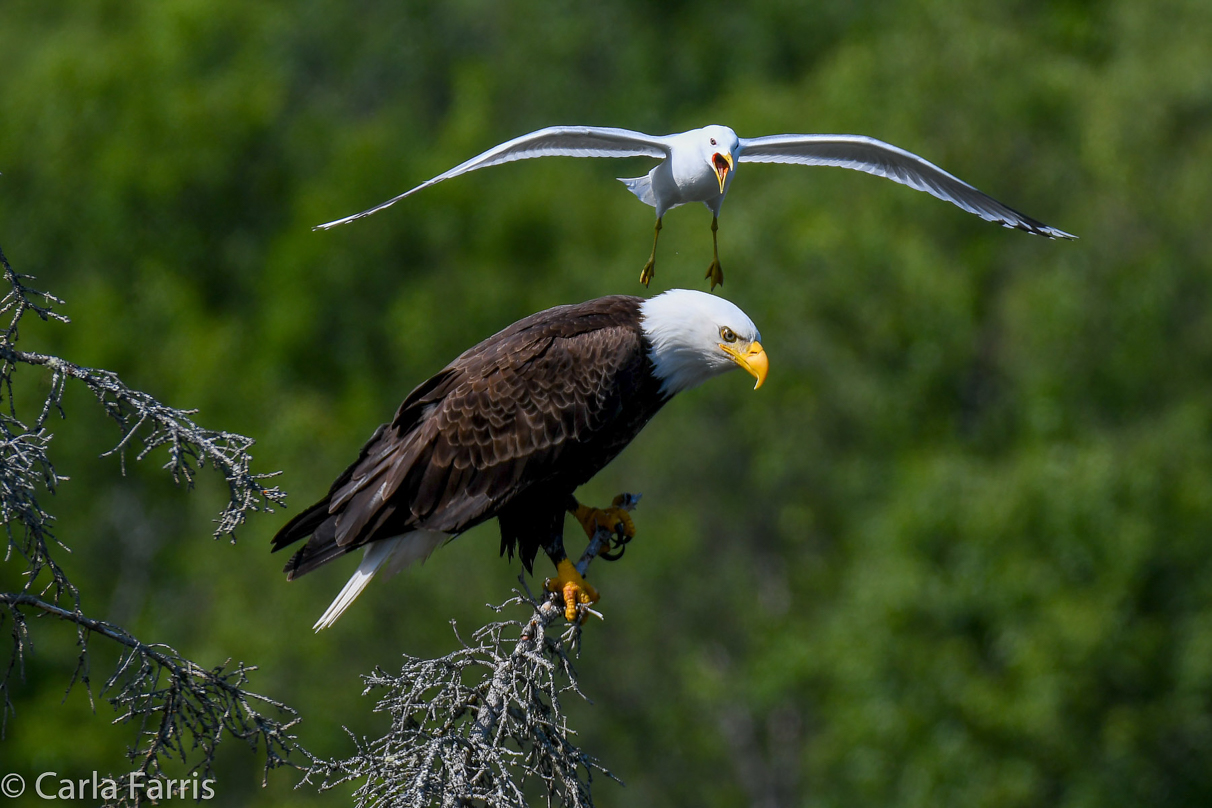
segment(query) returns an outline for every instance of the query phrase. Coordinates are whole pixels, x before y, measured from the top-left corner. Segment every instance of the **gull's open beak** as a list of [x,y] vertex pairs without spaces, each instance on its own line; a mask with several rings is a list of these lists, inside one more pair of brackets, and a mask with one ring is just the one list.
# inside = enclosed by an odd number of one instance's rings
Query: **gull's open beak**
[[715,153],[712,157],[712,162],[719,184],[720,193],[723,194],[725,187],[725,182],[727,175],[733,168],[734,163],[731,154],[725,154]]
[[769,364],[767,355],[760,343],[755,340],[743,354],[731,345],[721,343],[720,348],[729,355],[731,359],[757,379],[754,389],[760,388],[766,379]]

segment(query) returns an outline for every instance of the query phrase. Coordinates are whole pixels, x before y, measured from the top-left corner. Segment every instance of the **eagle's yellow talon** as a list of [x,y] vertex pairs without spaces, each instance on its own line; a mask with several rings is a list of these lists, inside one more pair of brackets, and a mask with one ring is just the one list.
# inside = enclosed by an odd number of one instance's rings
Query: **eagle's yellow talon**
[[564,558],[557,566],[557,577],[547,579],[544,585],[545,591],[559,593],[565,605],[565,617],[570,622],[576,622],[578,618],[578,607],[582,604],[586,605],[597,602],[600,597],[599,593],[587,583],[570,560]]
[[636,531],[634,524],[628,512],[620,507],[623,501],[623,496],[615,497],[615,504],[603,509],[594,508],[584,505],[578,505],[573,515],[581,525],[587,536],[592,539],[599,529],[605,529],[616,534],[621,525],[622,530],[622,537],[624,541],[634,538]]

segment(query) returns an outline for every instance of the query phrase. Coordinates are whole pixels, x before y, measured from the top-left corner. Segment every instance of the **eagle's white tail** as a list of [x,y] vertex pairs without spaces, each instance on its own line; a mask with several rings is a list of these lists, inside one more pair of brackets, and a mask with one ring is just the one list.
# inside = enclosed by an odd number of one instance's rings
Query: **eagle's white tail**
[[441,544],[450,538],[448,534],[429,531],[417,531],[392,538],[376,541],[367,545],[362,562],[338,595],[312,628],[317,632],[331,626],[361,593],[383,565],[388,564],[386,572],[392,575],[415,562],[423,562]]
[[656,208],[657,202],[652,188],[651,175],[644,175],[646,176],[635,178],[618,178],[626,187],[643,202]]

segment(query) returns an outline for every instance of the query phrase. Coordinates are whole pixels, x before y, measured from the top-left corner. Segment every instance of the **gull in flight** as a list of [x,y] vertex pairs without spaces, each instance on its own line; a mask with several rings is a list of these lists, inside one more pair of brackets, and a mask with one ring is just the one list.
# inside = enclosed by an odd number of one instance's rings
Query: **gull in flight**
[[475,170],[508,162],[546,156],[591,157],[621,157],[646,156],[663,160],[645,176],[621,180],[639,200],[657,209],[652,252],[639,278],[646,287],[654,274],[656,248],[664,214],[675,206],[701,201],[712,213],[713,261],[707,272],[712,288],[723,282],[716,237],[718,215],[739,163],[750,162],[832,166],[850,168],[886,178],[947,201],[987,221],[1051,238],[1072,239],[1076,237],[1023,215],[917,155],[877,139],[860,135],[786,134],[741,139],[730,127],[714,125],[677,134],[654,136],[626,129],[582,126],[552,126],[509,140],[379,205],[341,219],[319,225],[314,229],[327,229],[369,216],[431,185]]

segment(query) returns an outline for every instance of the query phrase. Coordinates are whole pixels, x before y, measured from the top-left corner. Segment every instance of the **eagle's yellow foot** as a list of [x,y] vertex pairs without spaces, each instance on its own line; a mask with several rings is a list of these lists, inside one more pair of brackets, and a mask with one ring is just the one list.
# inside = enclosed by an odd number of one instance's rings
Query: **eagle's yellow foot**
[[557,577],[547,579],[544,585],[545,591],[559,593],[565,605],[565,617],[570,622],[578,622],[578,607],[597,602],[600,597],[599,593],[587,583],[569,559],[565,558],[557,564]]
[[591,540],[601,527],[617,535],[619,544],[624,544],[634,538],[636,532],[634,524],[628,512],[621,507],[624,501],[625,495],[618,495],[614,500],[612,506],[602,509],[595,508],[580,504],[572,513],[588,536]]

